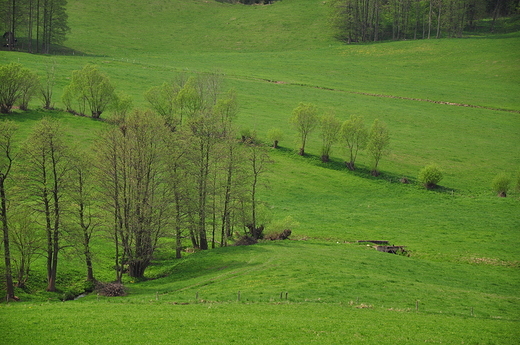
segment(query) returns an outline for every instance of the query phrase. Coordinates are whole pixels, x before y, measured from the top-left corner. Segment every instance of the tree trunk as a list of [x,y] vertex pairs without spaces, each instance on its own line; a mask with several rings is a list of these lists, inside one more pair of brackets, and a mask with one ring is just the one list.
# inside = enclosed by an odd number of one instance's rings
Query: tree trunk
[[9,232],[7,218],[7,205],[5,191],[5,175],[0,176],[0,190],[1,212],[0,216],[2,221],[3,232],[4,252],[5,269],[6,287],[6,297],[7,301],[14,300],[14,288],[12,276],[11,259],[10,251]]
[[437,31],[436,38],[438,39],[440,38],[441,30],[441,18],[442,4],[442,0],[440,0],[439,3],[438,15],[437,24]]
[[321,157],[321,161],[324,163],[328,163],[330,160],[329,155],[322,155]]
[[304,156],[305,152],[303,147],[299,149],[299,153],[297,153],[301,156]]

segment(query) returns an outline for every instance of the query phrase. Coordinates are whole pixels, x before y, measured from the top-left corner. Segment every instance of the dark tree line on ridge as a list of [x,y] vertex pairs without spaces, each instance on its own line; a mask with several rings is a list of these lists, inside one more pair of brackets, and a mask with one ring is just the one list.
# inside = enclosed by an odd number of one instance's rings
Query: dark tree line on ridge
[[[69,111],[79,113],[79,107],[94,109],[91,116],[98,119],[102,112],[89,97],[108,99],[114,115],[110,123],[99,135],[92,147],[81,147],[82,143],[72,143],[66,136],[66,129],[56,120],[45,118],[36,124],[26,141],[20,144],[13,141],[17,126],[9,120],[0,121],[0,218],[2,225],[8,299],[14,299],[14,286],[23,287],[28,280],[31,265],[37,257],[46,257],[47,291],[56,291],[60,254],[66,246],[75,248],[83,257],[87,280],[94,282],[92,238],[109,238],[114,245],[116,280],[120,283],[124,272],[131,277],[142,278],[158,247],[164,244],[164,238],[172,238],[178,259],[187,240],[195,248],[204,250],[218,246],[227,246],[235,234],[257,239],[262,237],[265,224],[257,194],[261,177],[270,162],[265,148],[248,138],[241,140],[232,122],[239,110],[236,91],[221,92],[221,78],[216,72],[189,77],[181,74],[173,81],[150,89],[145,96],[153,110],[133,110],[132,102],[125,96],[115,94],[114,88],[101,88],[105,95],[84,92],[98,83],[110,83],[108,77],[89,64],[74,77],[63,96],[69,100]],[[20,69],[19,64],[10,64],[6,68]]]
[[68,17],[66,11],[67,0],[0,0],[0,15],[2,26],[3,43],[9,50],[13,50],[21,45],[17,41],[17,37],[26,37],[27,41],[23,49],[31,53],[41,53],[46,54],[50,53],[51,45],[63,43],[66,37],[66,33],[71,30],[68,26]]
[[347,42],[362,42],[388,40],[421,39],[462,37],[463,30],[467,28],[473,29],[477,20],[485,18],[492,18],[491,31],[493,32],[497,17],[511,15],[520,12],[520,4],[518,0],[332,0],[331,5],[332,9],[331,22],[336,31],[337,38]]

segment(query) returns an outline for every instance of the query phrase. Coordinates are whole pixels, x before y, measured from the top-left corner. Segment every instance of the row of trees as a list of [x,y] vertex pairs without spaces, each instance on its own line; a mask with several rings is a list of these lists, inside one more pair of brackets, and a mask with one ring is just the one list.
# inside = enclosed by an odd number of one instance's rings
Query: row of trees
[[[266,149],[252,141],[241,142],[233,125],[238,109],[236,93],[232,90],[222,95],[219,74],[207,74],[193,77],[180,76],[173,82],[149,90],[146,95],[154,109],[164,102],[172,105],[170,112],[140,111],[122,107],[112,125],[100,134],[92,148],[82,149],[66,140],[65,129],[56,121],[43,118],[19,149],[13,148],[13,137],[16,127],[11,121],[0,121],[0,198],[8,298],[14,298],[12,271],[16,273],[19,287],[24,285],[34,253],[41,253],[46,257],[48,291],[55,291],[60,253],[65,246],[76,246],[84,258],[88,280],[94,280],[91,240],[102,228],[114,244],[116,280],[120,282],[123,273],[142,278],[163,238],[175,239],[176,256],[180,257],[183,244],[186,240],[194,247],[202,250],[217,246],[226,246],[236,230],[256,239],[261,238],[264,225],[257,195],[261,177],[270,162]],[[98,70],[89,66],[86,71]]]
[[448,37],[462,37],[463,30],[467,27],[472,28],[477,20],[488,17],[492,17],[491,32],[498,16],[514,14],[520,10],[518,0],[333,0],[331,4],[332,10],[331,21],[338,38],[348,42],[361,42],[387,40],[418,39]]
[[65,40],[67,32],[71,31],[68,25],[68,17],[66,11],[67,0],[0,0],[0,16],[3,26],[3,32],[9,33],[4,37],[6,40],[5,44],[10,50],[14,50],[16,45],[16,37],[21,36],[27,37],[27,52],[32,52],[48,54],[52,44],[61,44]]
[[[351,115],[349,119],[343,122],[336,118],[334,113],[330,111],[320,116],[316,105],[309,103],[300,103],[293,111],[289,121],[298,133],[298,138],[300,145],[299,152],[300,156],[305,154],[305,147],[308,137],[315,129],[319,128],[322,142],[321,149],[321,158],[323,162],[328,162],[330,158],[330,153],[334,144],[339,143],[348,152],[349,160],[345,162],[348,169],[355,170],[355,161],[360,150],[366,149],[373,159],[372,172],[374,176],[378,176],[378,164],[382,157],[388,152],[389,138],[389,131],[386,124],[376,119],[374,121],[369,131],[362,116]],[[269,135],[270,139],[273,140],[275,148],[282,135],[280,130],[270,130]]]

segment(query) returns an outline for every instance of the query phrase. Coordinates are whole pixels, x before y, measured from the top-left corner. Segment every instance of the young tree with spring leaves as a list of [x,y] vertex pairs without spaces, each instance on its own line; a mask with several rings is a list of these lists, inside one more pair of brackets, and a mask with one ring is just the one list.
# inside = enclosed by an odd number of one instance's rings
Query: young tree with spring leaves
[[110,81],[109,77],[100,71],[96,65],[87,64],[80,70],[73,71],[71,82],[64,90],[62,99],[69,111],[73,110],[73,101],[76,101],[79,108],[79,114],[85,113],[87,106],[90,111],[92,118],[98,119],[101,115],[114,100],[115,92],[115,87]]
[[368,132],[365,126],[363,117],[356,115],[351,115],[349,119],[344,122],[341,127],[341,137],[343,142],[346,146],[349,153],[350,159],[349,161],[345,163],[349,170],[355,170],[355,163],[359,150],[362,150],[366,145],[368,137]]
[[0,66],[0,113],[9,114],[14,104],[23,98],[28,99],[34,88],[34,81],[37,80],[35,74],[18,63],[11,63],[9,64]]
[[385,123],[375,119],[372,125],[370,130],[368,139],[367,150],[374,160],[371,173],[374,177],[379,175],[378,168],[378,164],[382,157],[388,153],[389,137],[389,131]]
[[341,126],[341,122],[335,117],[334,113],[330,112],[323,115],[320,119],[320,123],[321,131],[320,135],[322,139],[321,158],[322,162],[326,163],[331,158],[329,158],[332,147],[338,140],[340,132]]
[[299,155],[303,156],[305,153],[305,147],[308,137],[314,130],[318,126],[319,122],[318,112],[317,108],[314,104],[310,103],[304,103],[302,102],[293,110],[292,115],[289,120],[289,121],[298,132],[299,140],[300,144]]

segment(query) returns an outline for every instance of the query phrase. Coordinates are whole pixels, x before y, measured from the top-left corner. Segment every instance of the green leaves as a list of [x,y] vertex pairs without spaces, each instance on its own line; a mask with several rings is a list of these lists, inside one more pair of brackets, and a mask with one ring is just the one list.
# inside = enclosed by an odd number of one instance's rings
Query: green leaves
[[422,169],[419,173],[418,178],[419,182],[423,184],[426,188],[431,189],[435,187],[443,178],[443,174],[441,170],[437,165],[432,163]]

